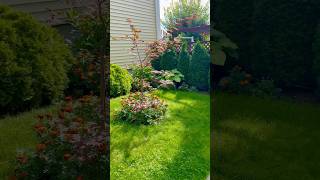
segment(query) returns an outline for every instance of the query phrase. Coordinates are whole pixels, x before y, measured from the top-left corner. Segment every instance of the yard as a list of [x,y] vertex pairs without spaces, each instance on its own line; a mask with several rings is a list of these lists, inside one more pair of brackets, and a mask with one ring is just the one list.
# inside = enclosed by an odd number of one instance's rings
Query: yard
[[[320,160],[318,144],[320,140],[320,134],[318,130],[320,111],[319,105],[303,103],[293,103],[286,100],[263,99],[241,95],[233,95],[220,93],[215,96],[214,137],[214,150],[213,154],[215,179],[319,179],[318,169]],[[175,178],[204,179],[209,171],[209,111],[209,100],[208,96],[197,93],[174,91],[162,91],[158,95],[170,105],[165,121],[158,125],[149,126],[132,124],[111,120],[111,175],[112,179],[170,179]],[[0,132],[6,136],[0,136],[0,179],[4,179],[10,172],[17,148],[33,148],[36,140],[32,127],[36,114],[54,110],[54,106],[36,110],[13,117],[7,117],[0,120]],[[112,113],[120,107],[120,98],[111,100]]]
[[[196,93],[173,91],[163,91],[158,95],[168,103],[168,111],[166,117],[162,123],[158,125],[147,126],[143,125],[133,125],[128,123],[118,122],[111,120],[111,178],[116,179],[205,179],[209,172],[210,143],[209,100],[209,96]],[[111,106],[112,112],[120,108],[119,98],[111,100]]]
[[296,103],[271,99],[266,100],[253,97],[225,94],[217,94],[215,100],[214,131],[214,150],[213,154],[214,166],[214,179],[218,180],[231,179],[244,179],[248,180],[273,179],[296,180],[307,179],[320,179],[319,171],[320,161],[319,151],[320,133],[319,128],[320,106],[317,104]]
[[[166,118],[161,124],[149,126],[141,125],[139,126],[126,123],[122,123],[111,120],[111,179],[179,179],[183,178],[192,179],[205,179],[209,172],[209,163],[210,151],[209,146],[210,142],[209,129],[209,96],[197,93],[193,93],[174,91],[165,91],[158,94],[169,104],[169,110]],[[54,107],[47,108],[36,110],[13,117],[7,117],[0,120],[0,132],[6,136],[0,136],[0,179],[4,179],[9,174],[13,167],[13,162],[15,158],[16,150],[22,148],[34,148],[36,141],[35,134],[32,127],[35,122],[35,117],[40,113],[54,110]],[[111,100],[112,113],[113,111],[120,108],[119,98]]]

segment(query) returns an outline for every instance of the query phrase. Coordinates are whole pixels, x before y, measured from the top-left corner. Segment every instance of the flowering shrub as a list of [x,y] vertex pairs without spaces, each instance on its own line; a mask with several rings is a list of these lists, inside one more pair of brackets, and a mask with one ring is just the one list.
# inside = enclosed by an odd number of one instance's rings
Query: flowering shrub
[[[152,67],[150,66],[144,66],[134,65],[132,66],[131,67],[131,74],[133,78],[132,85],[131,84],[132,88],[131,91],[133,92],[142,91],[140,90],[147,91],[151,91],[153,88],[150,83],[152,80],[153,76],[152,71]],[[143,80],[141,83],[141,79],[143,76]]]
[[251,80],[252,82],[252,76],[244,71],[243,71],[241,67],[237,66],[235,66],[231,71],[229,76],[221,79],[221,80],[219,83],[219,87],[223,90],[234,93],[248,93],[252,87]]
[[139,93],[131,93],[128,98],[123,98],[121,102],[122,108],[121,110],[116,113],[116,119],[119,120],[126,121],[131,123],[144,124],[146,125],[157,124],[162,120],[165,114],[167,109],[167,105],[161,100],[156,96],[151,94],[146,94],[142,96],[141,97]]
[[277,88],[276,87],[273,80],[265,79],[253,79],[251,74],[249,74],[242,70],[242,68],[238,66],[235,66],[231,71],[229,76],[222,79],[219,83],[219,87],[223,90],[225,90],[232,93],[244,93],[255,96],[262,97],[270,97],[279,95],[281,91],[281,89]]
[[108,177],[108,168],[107,142],[106,138],[107,134],[105,126],[98,123],[101,118],[99,112],[98,98],[90,96],[84,96],[78,102],[73,103],[71,97],[67,97],[65,102],[59,111],[57,117],[51,114],[39,115],[37,123],[33,126],[39,141],[35,148],[35,152],[20,152],[17,157],[17,164],[14,177],[16,179],[33,179],[31,180],[44,179],[104,179]]

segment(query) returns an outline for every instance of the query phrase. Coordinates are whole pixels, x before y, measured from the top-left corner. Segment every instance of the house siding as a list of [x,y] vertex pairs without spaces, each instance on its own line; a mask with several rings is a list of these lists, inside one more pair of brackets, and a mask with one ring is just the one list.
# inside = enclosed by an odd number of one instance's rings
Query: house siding
[[[40,21],[43,22],[47,22],[52,14],[50,11],[59,12],[63,12],[69,9],[70,5],[66,4],[64,0],[0,0],[0,4],[4,4],[21,11],[26,12],[31,14]],[[65,19],[66,18],[61,15],[59,15],[52,23],[52,25],[58,25],[65,24]],[[73,6],[75,8],[79,8],[84,7],[89,0],[85,0],[87,1],[83,1],[80,3],[74,3]]]
[[[110,58],[111,62],[125,67],[128,65],[138,62],[138,59],[136,55],[130,54],[129,50],[132,44],[127,40],[113,40],[112,37],[121,37],[125,35],[130,34],[130,28],[127,19],[130,18],[132,19],[134,25],[141,30],[141,40],[143,40],[147,43],[153,41],[157,39],[157,34],[156,11],[156,5],[155,0],[110,0],[110,32],[111,38],[110,47],[111,49],[110,54]],[[140,52],[143,59],[144,53],[143,51],[144,47],[140,47]]]

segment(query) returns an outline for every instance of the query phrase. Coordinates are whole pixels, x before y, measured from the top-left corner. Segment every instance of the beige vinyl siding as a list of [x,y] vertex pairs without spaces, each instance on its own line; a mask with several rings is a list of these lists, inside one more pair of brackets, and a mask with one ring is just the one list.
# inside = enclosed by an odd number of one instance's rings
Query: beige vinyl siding
[[[127,19],[130,18],[132,19],[134,25],[141,30],[141,40],[148,42],[155,41],[157,37],[156,14],[156,9],[155,0],[110,0],[110,33],[111,37],[120,37],[130,33],[130,28]],[[111,38],[110,46],[111,50],[110,53],[111,63],[119,64],[124,67],[130,64],[134,63],[138,61],[136,55],[131,54],[129,50],[131,45],[130,41],[124,40],[114,40]],[[144,56],[144,47],[140,47],[140,51],[142,59]]]
[[[35,17],[42,22],[47,22],[52,14],[50,11],[51,10],[55,12],[61,12],[66,11],[69,7],[70,9],[70,5],[66,4],[64,0],[0,0],[0,4],[8,5],[9,6],[21,11],[25,12],[30,13]],[[64,24],[65,22],[65,18],[61,15],[59,15],[52,23],[52,25],[57,25]],[[75,3],[73,4],[75,8],[83,7],[83,6],[91,0],[85,0],[87,1],[83,1],[80,3]]]

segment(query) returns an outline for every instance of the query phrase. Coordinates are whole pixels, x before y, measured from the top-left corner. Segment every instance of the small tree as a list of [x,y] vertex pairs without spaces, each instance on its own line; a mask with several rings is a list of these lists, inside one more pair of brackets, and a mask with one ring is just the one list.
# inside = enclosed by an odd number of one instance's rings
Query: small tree
[[[165,9],[165,14],[163,23],[166,28],[170,30],[174,29],[183,28],[193,27],[202,25],[207,24],[209,24],[209,14],[208,5],[206,6],[202,6],[201,4],[201,0],[181,0],[178,2],[173,2],[169,7]],[[184,34],[186,35],[184,36],[194,36],[196,40],[197,39],[201,39],[201,37],[199,33],[189,32]],[[175,37],[176,35],[177,34],[173,35]]]
[[208,90],[208,73],[210,65],[210,57],[207,51],[203,45],[198,41],[194,47],[191,61],[190,66],[191,84],[193,86],[200,90]]
[[187,47],[188,49],[187,45],[188,47],[187,43],[184,43],[182,46],[181,53],[180,51],[178,62],[177,68],[179,72],[180,71],[183,74],[186,81],[188,82],[190,81],[189,76],[190,59],[190,57]]

